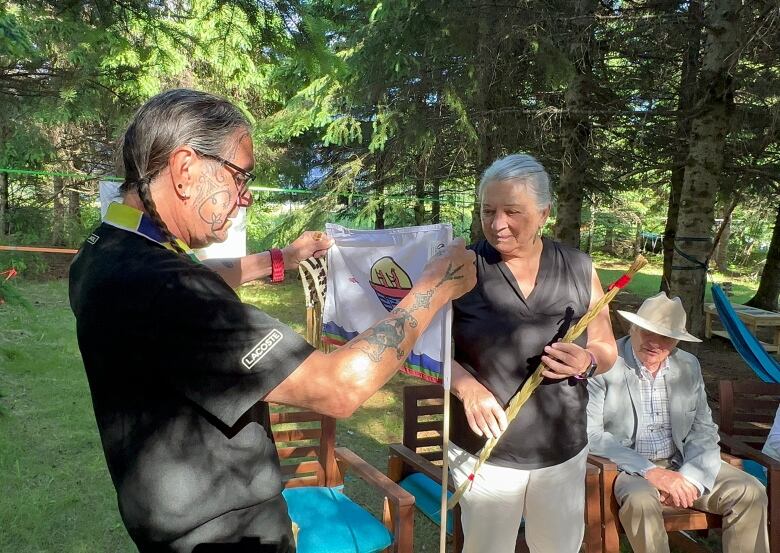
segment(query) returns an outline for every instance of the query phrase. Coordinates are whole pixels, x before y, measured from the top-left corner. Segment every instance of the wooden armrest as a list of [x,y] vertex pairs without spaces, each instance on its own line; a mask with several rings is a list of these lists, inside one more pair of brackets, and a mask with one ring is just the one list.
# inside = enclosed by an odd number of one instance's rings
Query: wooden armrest
[[586,465],[586,477],[594,475],[597,476],[601,473],[601,469],[597,466],[596,465],[589,462]]
[[720,441],[731,449],[734,454],[744,459],[749,459],[765,467],[770,471],[780,471],[780,461],[773,458],[750,446],[736,437],[724,433],[720,433]]
[[379,491],[393,504],[398,507],[413,506],[415,502],[414,496],[399,486],[380,471],[361,458],[355,453],[348,449],[343,447],[339,447],[334,450],[336,460],[343,463],[359,477]]
[[[414,471],[422,473],[440,485],[442,480],[442,468],[428,460],[402,444],[389,444],[389,456],[399,458],[410,468]],[[455,486],[451,479],[448,479],[448,490],[452,492],[456,490]]]
[[589,454],[587,458],[587,462],[594,466],[598,468],[603,472],[607,472],[612,471],[617,472],[618,470],[617,465],[608,458],[598,456],[593,454]]
[[742,469],[743,459],[740,458],[725,452],[721,451],[721,459],[730,465],[736,468]]

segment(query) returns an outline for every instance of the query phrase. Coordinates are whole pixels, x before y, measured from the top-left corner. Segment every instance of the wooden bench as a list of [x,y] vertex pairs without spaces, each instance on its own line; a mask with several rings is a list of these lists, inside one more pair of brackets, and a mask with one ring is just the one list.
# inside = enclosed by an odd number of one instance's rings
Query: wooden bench
[[[773,329],[771,342],[760,342],[767,352],[780,352],[780,313],[768,311],[753,307],[737,304],[733,304],[732,306],[737,315],[745,324],[750,331],[758,338],[758,328],[768,328]],[[705,335],[708,339],[715,335],[730,339],[729,334],[724,330],[713,330],[713,318],[718,316],[717,308],[714,303],[708,303],[704,305],[705,319]]]
[[[720,381],[720,429],[722,458],[734,466],[743,468],[743,460],[752,460],[768,468],[769,524],[770,546],[772,551],[780,551],[780,463],[759,452],[770,429],[780,398],[780,384],[768,384],[755,382],[739,383],[728,381]],[[613,492],[614,482],[618,474],[617,466],[607,459],[590,454],[589,460],[601,468],[603,543],[605,553],[615,553],[619,551],[619,535],[622,531],[618,515],[618,505]],[[691,509],[664,507],[664,521],[666,530],[671,533],[681,530],[707,530],[721,527],[722,521],[720,516]],[[671,534],[670,541],[682,543]]]
[[[390,444],[388,471],[388,475],[394,482],[399,482],[416,472],[424,474],[438,485],[440,491],[441,481],[442,444],[443,396],[443,388],[438,385],[405,386],[403,396],[403,444]],[[583,549],[586,553],[601,552],[601,521],[599,497],[599,469],[589,463],[586,474],[586,486],[585,533]],[[459,505],[453,511],[454,532],[453,536],[456,553],[461,551],[463,541]],[[522,532],[518,537],[516,552],[528,552]],[[454,486],[450,480],[448,489],[454,493]]]

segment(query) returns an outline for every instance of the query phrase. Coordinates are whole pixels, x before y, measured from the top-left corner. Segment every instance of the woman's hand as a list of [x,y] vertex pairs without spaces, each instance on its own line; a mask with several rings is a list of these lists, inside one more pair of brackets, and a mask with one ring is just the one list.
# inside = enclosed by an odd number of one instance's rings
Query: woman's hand
[[587,350],[573,343],[557,342],[545,347],[545,353],[541,359],[547,368],[542,373],[543,376],[553,379],[563,379],[582,374],[590,367],[591,357]]
[[488,438],[498,438],[508,425],[505,412],[499,404],[492,393],[486,388],[458,363],[452,362],[453,391],[463,404],[468,423],[472,431],[479,436],[484,436]]

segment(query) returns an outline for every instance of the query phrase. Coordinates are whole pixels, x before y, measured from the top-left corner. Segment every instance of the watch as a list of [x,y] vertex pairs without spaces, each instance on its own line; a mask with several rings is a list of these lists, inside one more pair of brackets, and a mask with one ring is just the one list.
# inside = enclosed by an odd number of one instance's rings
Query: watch
[[575,378],[582,380],[590,378],[596,373],[598,367],[596,357],[588,350],[584,350],[587,351],[590,357],[590,364],[583,372],[578,375],[575,375]]

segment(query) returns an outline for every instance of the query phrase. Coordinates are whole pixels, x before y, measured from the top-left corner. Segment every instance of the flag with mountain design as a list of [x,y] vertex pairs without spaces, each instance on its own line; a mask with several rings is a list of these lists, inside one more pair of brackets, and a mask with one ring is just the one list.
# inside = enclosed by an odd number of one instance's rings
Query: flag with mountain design
[[[327,291],[323,316],[323,340],[329,344],[342,345],[387,316],[408,293],[422,273],[428,259],[452,239],[452,226],[445,224],[378,230],[355,230],[328,223],[325,231],[336,241],[328,253]],[[430,325],[416,343],[401,370],[406,373],[430,382],[439,383],[443,381],[445,342],[451,336],[445,324],[445,310],[440,310]]]

